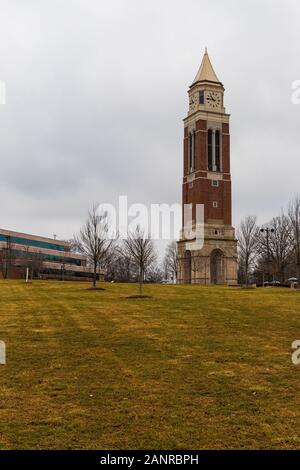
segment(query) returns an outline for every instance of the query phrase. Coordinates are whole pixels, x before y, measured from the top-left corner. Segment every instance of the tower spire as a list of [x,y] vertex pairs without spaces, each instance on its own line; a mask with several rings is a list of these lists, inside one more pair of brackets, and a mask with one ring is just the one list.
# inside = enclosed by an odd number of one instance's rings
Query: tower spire
[[193,82],[193,84],[194,84],[200,81],[208,81],[213,82],[220,83],[220,81],[217,76],[214,70],[209,57],[207,50],[207,48],[205,48],[205,52],[199,69],[197,74]]

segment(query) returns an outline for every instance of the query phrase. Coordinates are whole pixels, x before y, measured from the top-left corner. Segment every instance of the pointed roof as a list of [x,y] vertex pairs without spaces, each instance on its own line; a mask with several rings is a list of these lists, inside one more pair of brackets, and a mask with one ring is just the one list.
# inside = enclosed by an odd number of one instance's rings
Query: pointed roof
[[213,68],[208,55],[207,49],[206,47],[205,51],[200,67],[196,76],[193,82],[193,84],[200,81],[207,81],[220,83],[220,81],[217,76]]

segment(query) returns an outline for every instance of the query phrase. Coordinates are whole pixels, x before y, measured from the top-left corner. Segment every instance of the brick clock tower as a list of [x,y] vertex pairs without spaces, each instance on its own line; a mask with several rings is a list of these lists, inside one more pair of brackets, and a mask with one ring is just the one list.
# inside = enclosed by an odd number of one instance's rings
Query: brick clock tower
[[191,249],[191,240],[187,240],[182,232],[181,238],[178,244],[178,272],[177,279],[178,283],[192,283],[233,285],[237,283],[237,243],[235,237],[235,231],[232,225],[230,159],[230,145],[229,116],[225,111],[223,99],[225,90],[215,73],[206,50],[199,70],[194,81],[189,90],[189,109],[188,114],[184,121],[184,167],[182,205],[192,204],[193,210],[192,224],[195,225],[195,210],[196,204],[204,204],[204,246],[200,249]]

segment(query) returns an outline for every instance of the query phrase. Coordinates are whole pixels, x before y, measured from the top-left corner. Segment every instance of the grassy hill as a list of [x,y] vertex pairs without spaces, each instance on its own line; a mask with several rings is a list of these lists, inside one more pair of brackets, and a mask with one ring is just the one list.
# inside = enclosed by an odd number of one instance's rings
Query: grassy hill
[[0,366],[0,449],[102,449],[151,448],[155,449],[276,448],[300,448],[300,368],[291,363],[291,342],[300,338],[300,292],[283,289],[244,290],[237,288],[186,286],[146,286],[145,292],[153,297],[146,299],[126,298],[138,290],[134,285],[105,284],[106,291],[89,291],[84,283],[35,282],[28,285],[18,281],[0,281],[0,339],[7,343],[7,366]]

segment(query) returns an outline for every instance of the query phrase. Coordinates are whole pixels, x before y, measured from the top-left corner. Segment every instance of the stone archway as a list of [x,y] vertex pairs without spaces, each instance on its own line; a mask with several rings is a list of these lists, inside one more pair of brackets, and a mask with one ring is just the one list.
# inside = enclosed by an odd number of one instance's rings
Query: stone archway
[[223,267],[223,253],[220,249],[216,249],[211,252],[210,259],[210,276],[211,284],[223,284],[224,282]]
[[184,267],[184,283],[190,284],[191,282],[191,253],[188,249],[186,252],[185,250]]

